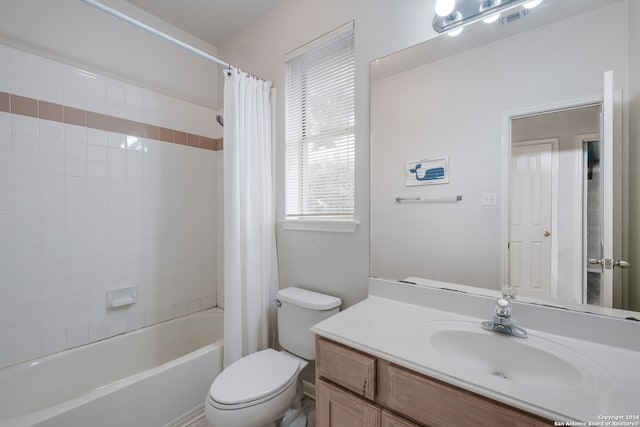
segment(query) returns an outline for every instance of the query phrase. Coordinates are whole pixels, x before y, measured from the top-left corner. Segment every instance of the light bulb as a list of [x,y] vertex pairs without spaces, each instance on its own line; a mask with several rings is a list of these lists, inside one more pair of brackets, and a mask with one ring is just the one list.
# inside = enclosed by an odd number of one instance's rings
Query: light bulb
[[454,0],[437,0],[435,6],[435,13],[441,17],[445,17],[451,14],[454,10],[456,1]]
[[543,1],[541,0],[532,0],[523,4],[523,7],[527,9],[532,9],[538,6]]
[[459,27],[459,28],[449,31],[447,34],[452,37],[459,36],[457,35],[461,34],[464,28],[465,27]]
[[501,14],[502,13],[495,13],[483,19],[483,22],[490,24],[496,21],[497,21]]

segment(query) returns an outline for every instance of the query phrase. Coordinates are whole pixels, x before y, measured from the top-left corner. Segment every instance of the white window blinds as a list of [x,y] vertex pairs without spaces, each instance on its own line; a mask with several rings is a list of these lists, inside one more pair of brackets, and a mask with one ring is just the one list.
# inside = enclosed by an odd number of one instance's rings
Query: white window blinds
[[286,217],[354,216],[354,125],[355,121],[354,102],[355,95],[354,66],[354,27],[352,22],[289,54],[285,60],[286,179]]

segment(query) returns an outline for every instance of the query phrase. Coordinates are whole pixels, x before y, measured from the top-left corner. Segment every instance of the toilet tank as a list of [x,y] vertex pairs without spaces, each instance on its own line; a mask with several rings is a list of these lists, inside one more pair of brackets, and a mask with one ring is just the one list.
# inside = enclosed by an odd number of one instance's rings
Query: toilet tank
[[335,297],[295,287],[289,287],[279,291],[277,296],[278,304],[277,312],[279,344],[285,350],[307,360],[315,360],[315,336],[309,329],[314,325],[338,312],[341,302],[340,298]]

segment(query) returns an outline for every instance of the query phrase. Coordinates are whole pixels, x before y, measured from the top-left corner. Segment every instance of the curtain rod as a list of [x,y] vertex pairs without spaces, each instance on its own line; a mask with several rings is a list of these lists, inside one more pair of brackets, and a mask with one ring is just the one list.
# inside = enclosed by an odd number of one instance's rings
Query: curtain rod
[[83,2],[139,28],[155,35],[163,39],[179,46],[199,56],[217,63],[225,67],[240,70],[239,68],[217,58],[180,40],[173,37],[118,11],[94,0],[80,0]]

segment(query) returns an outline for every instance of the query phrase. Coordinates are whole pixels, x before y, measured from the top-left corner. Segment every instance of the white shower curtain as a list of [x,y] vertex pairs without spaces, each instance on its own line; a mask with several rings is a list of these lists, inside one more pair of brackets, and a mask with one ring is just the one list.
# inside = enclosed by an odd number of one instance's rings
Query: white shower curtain
[[272,162],[272,140],[270,90],[272,82],[265,82],[238,70],[225,70],[224,103],[224,281],[224,363],[225,367],[244,356],[269,347],[269,325],[278,286],[278,280],[275,235],[275,217]]

